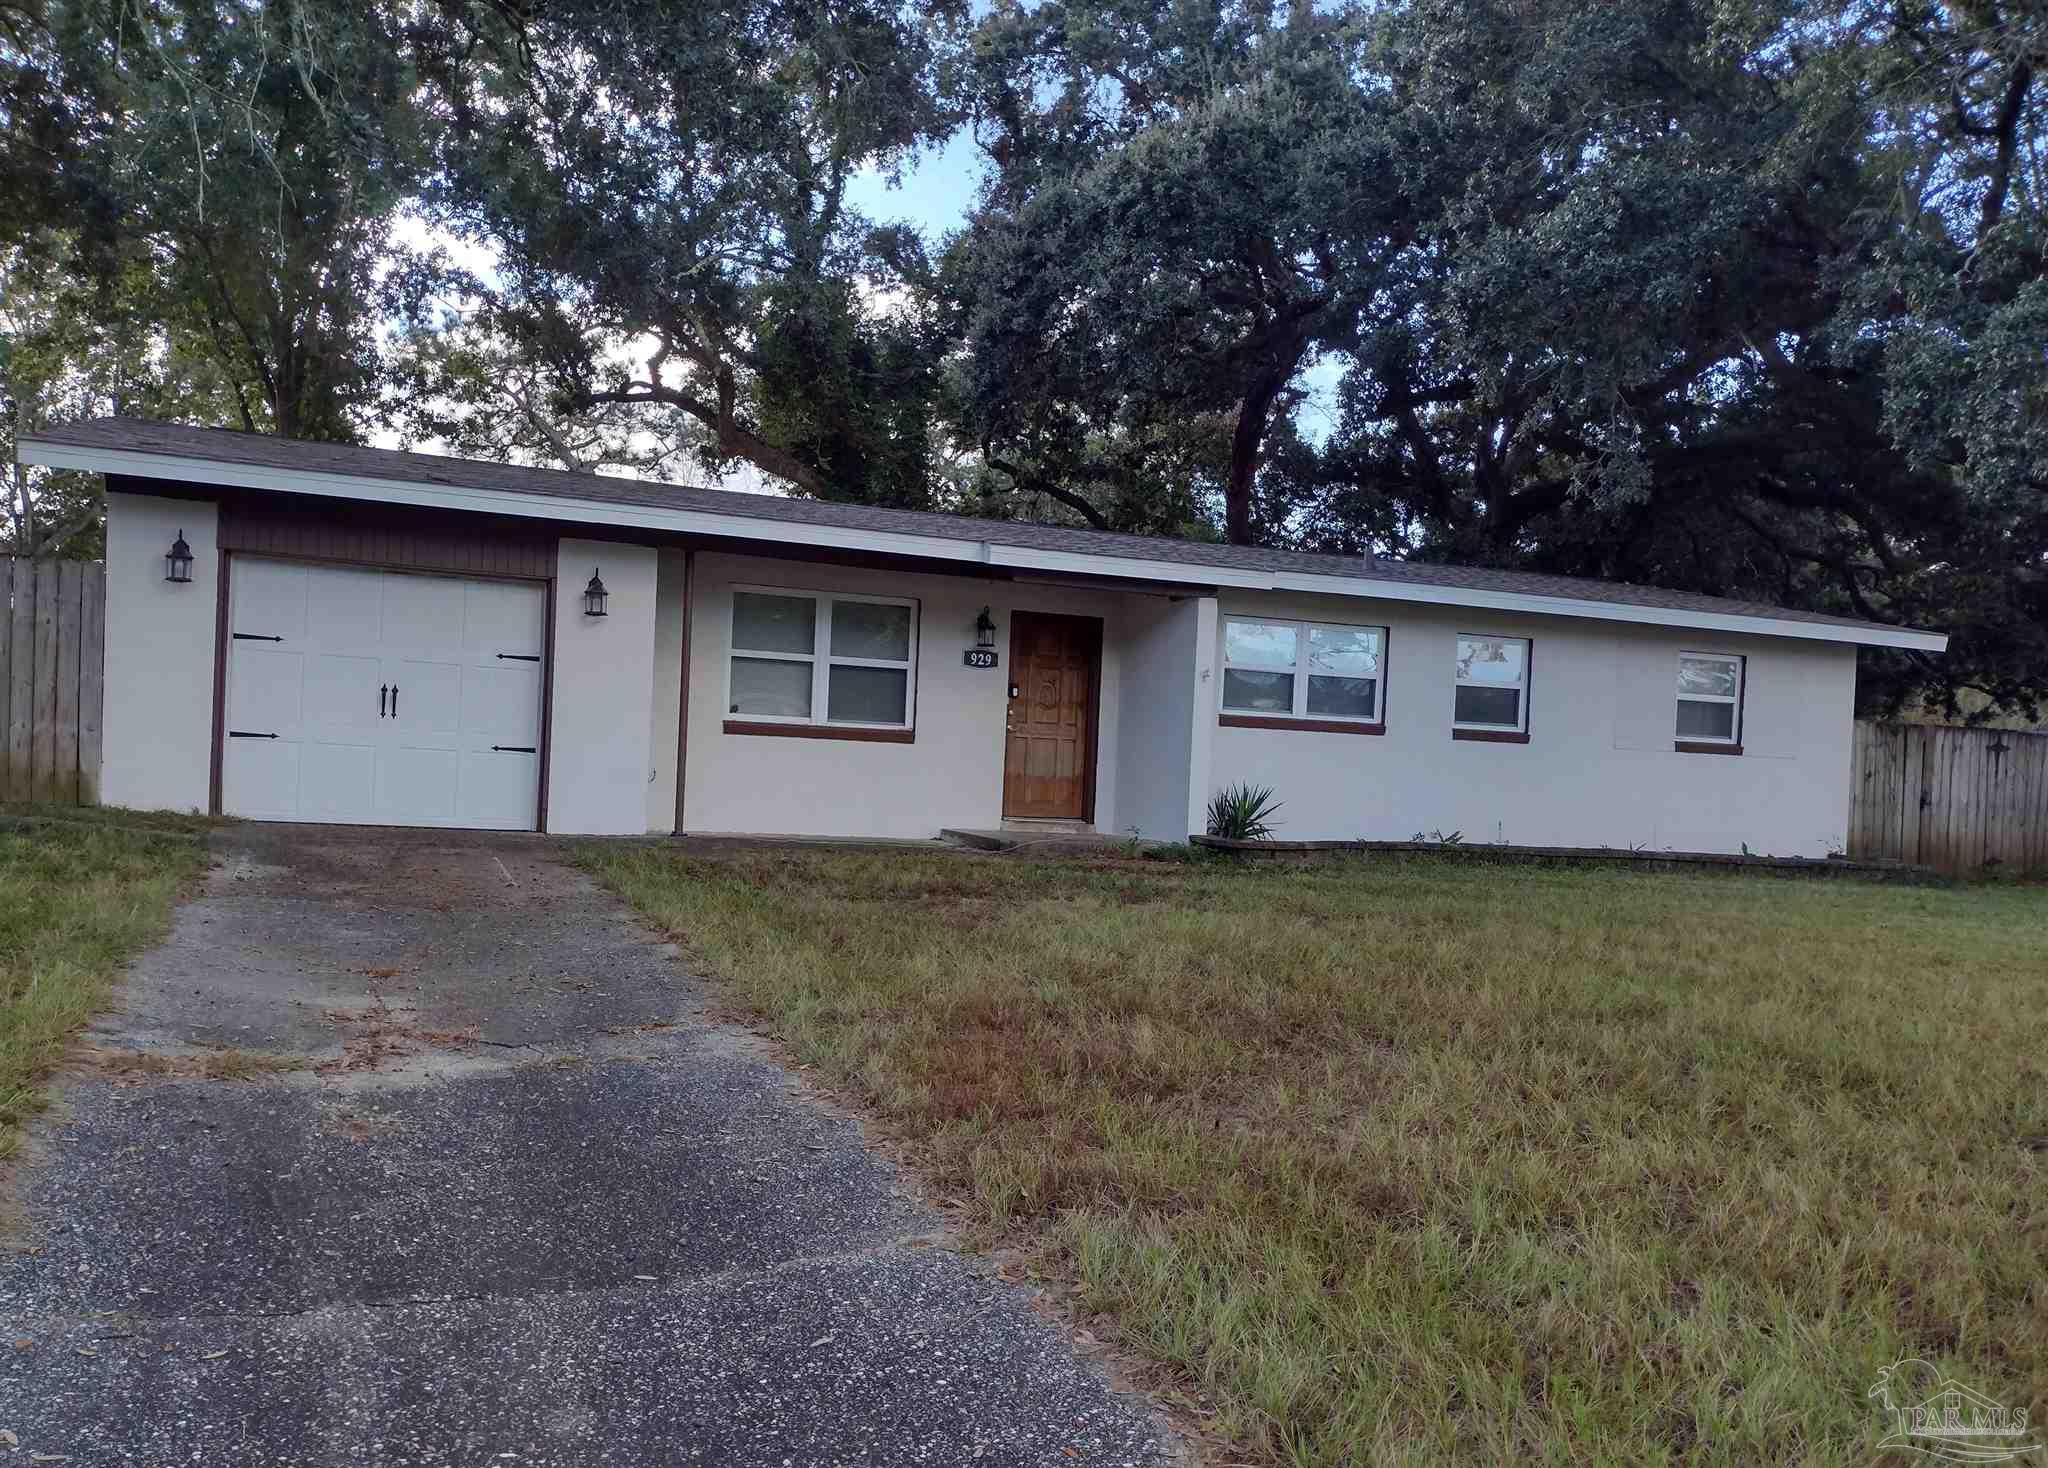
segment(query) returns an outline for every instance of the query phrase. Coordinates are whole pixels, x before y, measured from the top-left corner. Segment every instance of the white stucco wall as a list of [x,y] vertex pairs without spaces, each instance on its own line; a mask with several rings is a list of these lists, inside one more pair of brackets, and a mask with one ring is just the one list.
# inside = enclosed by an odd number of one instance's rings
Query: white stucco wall
[[[634,834],[672,827],[684,610],[691,609],[685,828],[693,831],[929,837],[942,827],[1000,824],[1010,616],[1019,608],[1101,617],[1104,627],[1095,827],[1175,840],[1199,828],[1209,793],[1240,779],[1273,785],[1281,801],[1279,837],[1404,839],[1419,831],[1461,832],[1465,841],[1820,855],[1846,836],[1855,649],[1786,639],[1702,634],[1568,618],[1474,614],[1425,606],[1253,593],[1182,597],[837,566],[700,552],[686,586],[681,552],[570,538],[559,547],[547,827],[557,833]],[[109,494],[102,800],[133,808],[205,809],[209,796],[218,550],[216,509],[210,502]],[[915,597],[920,602],[915,741],[906,745],[724,733],[731,591],[735,584]],[[1388,626],[1385,736],[1217,727],[1222,616],[1233,613]],[[1532,638],[1529,744],[1469,743],[1450,738],[1453,644],[1460,631]],[[1747,659],[1742,756],[1681,753],[1672,749],[1676,659],[1681,651],[1742,653]],[[960,659],[984,603],[997,618],[1000,669],[969,670]],[[164,583],[161,556],[182,529],[196,556],[191,585]],[[596,565],[612,591],[609,617],[586,618],[580,590]]]
[[[1102,705],[1098,712],[1096,829],[1114,831],[1123,771],[1117,758],[1122,650],[1118,631],[1129,603],[1153,598],[1014,582],[903,573],[701,552],[694,560],[684,829],[699,833],[766,833],[931,838],[943,827],[991,828],[1000,824],[1011,613],[1018,608],[1104,618]],[[726,661],[730,654],[731,593],[735,584],[910,597],[920,602],[914,743],[888,743],[724,733]],[[998,669],[964,667],[962,653],[973,645],[975,616],[986,604],[997,622]]]
[[1218,605],[1214,597],[1190,597],[1174,601],[1133,597],[1120,627],[1120,720],[1117,758],[1120,774],[1115,829],[1159,840],[1182,841],[1202,827],[1215,725],[1212,705]]
[[[218,584],[217,508],[213,503],[111,492],[107,494],[104,688],[100,790],[103,804],[140,809],[205,811],[209,806]],[[164,580],[166,552],[181,529],[195,557],[190,584],[175,585]]]
[[[1557,617],[1518,617],[1396,604],[1243,593],[1224,596],[1221,612],[1388,626],[1385,736],[1217,727],[1210,788],[1247,780],[1272,786],[1283,803],[1274,835],[1280,839],[1408,839],[1418,832],[1460,832],[1465,842],[1617,847],[1816,856],[1841,849],[1846,838],[1856,650],[1843,645],[1680,631]],[[1532,639],[1528,744],[1454,741],[1451,736],[1455,638],[1460,632]],[[1747,658],[1741,756],[1674,751],[1676,663],[1680,651],[1737,653]],[[1220,696],[1213,678],[1204,690],[1212,723]]]
[[654,774],[646,789],[646,830],[650,833],[669,833],[675,829],[678,738],[682,680],[681,656],[684,642],[686,555],[683,551],[663,549],[658,554],[650,730],[650,761]]
[[[649,786],[657,781],[652,757],[658,556],[652,547],[564,538],[559,547],[546,825],[549,832],[567,834],[643,834],[649,825]],[[585,615],[582,594],[595,566],[609,590],[608,616],[596,619]]]

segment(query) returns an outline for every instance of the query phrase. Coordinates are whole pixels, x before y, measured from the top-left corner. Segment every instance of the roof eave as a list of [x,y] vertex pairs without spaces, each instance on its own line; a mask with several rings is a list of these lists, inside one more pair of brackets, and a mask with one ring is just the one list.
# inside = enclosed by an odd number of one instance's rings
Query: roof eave
[[659,506],[639,505],[314,470],[299,470],[168,453],[78,445],[29,435],[17,440],[17,457],[25,464],[225,487],[257,488],[366,502],[382,502],[537,519],[934,559],[1003,568],[1241,590],[1284,591],[1434,604],[1937,652],[1948,645],[1945,633],[1868,624],[1836,624],[1352,576],[1259,571],[1143,557],[1047,550],[1005,543],[997,538],[969,540]]

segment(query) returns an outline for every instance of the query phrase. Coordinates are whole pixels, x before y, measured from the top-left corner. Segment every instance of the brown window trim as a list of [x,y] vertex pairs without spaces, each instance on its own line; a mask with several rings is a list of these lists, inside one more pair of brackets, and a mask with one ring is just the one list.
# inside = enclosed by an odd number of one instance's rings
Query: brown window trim
[[1675,740],[1673,747],[1676,752],[1738,756],[1743,755],[1743,746],[1738,743],[1729,743]]
[[1265,717],[1226,714],[1219,715],[1219,727],[1289,730],[1295,731],[1346,733],[1360,735],[1385,735],[1386,723],[1285,717]]
[[914,729],[859,728],[818,724],[788,724],[732,719],[726,719],[723,725],[723,733],[740,735],[771,736],[910,744],[915,740]]
[[1530,743],[1530,734],[1526,731],[1489,730],[1460,728],[1454,727],[1451,732],[1453,740],[1479,742],[1521,744]]

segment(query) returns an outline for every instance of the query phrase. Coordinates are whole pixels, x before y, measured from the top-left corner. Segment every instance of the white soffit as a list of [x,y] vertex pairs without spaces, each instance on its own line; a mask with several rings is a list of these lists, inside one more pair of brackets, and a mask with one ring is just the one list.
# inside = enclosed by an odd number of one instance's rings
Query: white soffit
[[1947,634],[1904,628],[1850,625],[1373,578],[1273,572],[1115,555],[1049,550],[1003,543],[780,520],[683,508],[631,504],[253,465],[140,451],[93,448],[29,438],[18,440],[18,457],[24,463],[73,470],[294,493],[355,501],[470,511],[528,519],[655,530],[791,545],[918,557],[1035,571],[1254,590],[1422,603],[1938,652],[1947,647]]

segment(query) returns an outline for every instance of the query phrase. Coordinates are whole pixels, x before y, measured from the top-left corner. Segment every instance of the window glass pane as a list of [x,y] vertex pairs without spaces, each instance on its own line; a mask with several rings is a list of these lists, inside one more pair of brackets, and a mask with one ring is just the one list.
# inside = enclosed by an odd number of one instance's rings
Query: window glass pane
[[835,656],[908,661],[910,656],[911,608],[904,606],[848,601],[835,601],[831,608],[830,650]]
[[1307,712],[1312,715],[1339,717],[1370,718],[1375,712],[1376,680],[1313,675],[1309,679],[1307,694]]
[[810,717],[813,663],[735,657],[732,661],[730,713],[769,717]]
[[828,697],[828,718],[833,721],[896,724],[907,723],[908,670],[834,665],[829,670]]
[[1257,672],[1226,668],[1224,675],[1224,706],[1228,709],[1250,712],[1289,714],[1293,709],[1294,677],[1289,674]]
[[[1378,672],[1380,635],[1378,629],[1366,629],[1311,626],[1309,630],[1309,666],[1315,672],[1339,674],[1354,678],[1370,678]],[[1310,698],[1314,699],[1314,680],[1312,680]]]
[[1681,738],[1720,740],[1732,740],[1734,736],[1736,705],[1731,702],[1705,702],[1681,699],[1677,705],[1677,735]]
[[742,650],[795,653],[814,652],[815,629],[815,604],[812,598],[736,592],[734,597],[732,647]]
[[1455,689],[1455,723],[1516,729],[1520,727],[1520,690],[1485,687],[1460,686]]
[[1689,695],[1706,695],[1733,698],[1737,693],[1737,664],[1729,659],[1682,657],[1679,666],[1678,690],[1681,697]]
[[1457,643],[1457,676],[1459,680],[1494,685],[1515,686],[1522,682],[1526,659],[1527,643],[1519,639],[1459,636]]
[[1226,661],[1230,663],[1285,667],[1292,667],[1296,660],[1297,636],[1295,627],[1290,624],[1272,624],[1231,620],[1226,623]]

